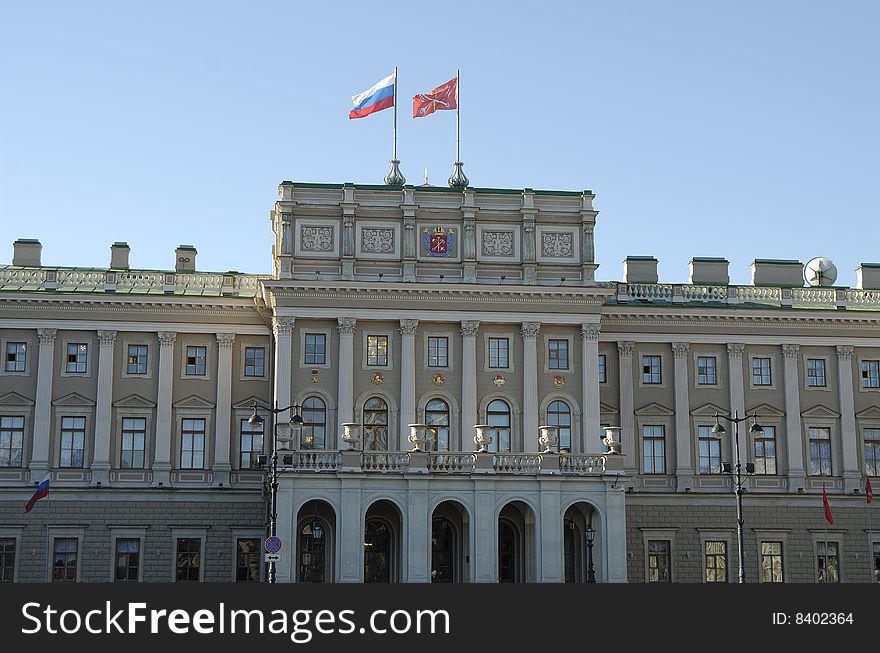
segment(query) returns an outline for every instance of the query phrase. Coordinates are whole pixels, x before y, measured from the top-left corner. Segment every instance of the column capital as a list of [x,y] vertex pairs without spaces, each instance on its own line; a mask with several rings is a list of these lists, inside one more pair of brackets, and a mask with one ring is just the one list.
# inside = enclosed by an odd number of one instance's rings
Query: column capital
[[745,343],[728,343],[727,346],[728,354],[729,358],[734,359],[741,359],[745,348]]
[[157,333],[161,348],[162,347],[170,347],[174,345],[176,340],[177,332],[171,331],[161,331]]
[[851,361],[854,348],[853,346],[838,345],[836,349],[839,361]]
[[600,325],[597,323],[585,323],[581,325],[580,337],[583,342],[588,340],[593,341],[598,340],[600,332]]
[[57,330],[53,328],[51,329],[38,329],[37,331],[39,339],[40,344],[54,344],[56,336]]
[[462,321],[460,327],[460,332],[463,337],[476,337],[478,333],[480,322],[478,321]]
[[355,333],[357,321],[355,318],[343,317],[337,318],[337,329],[340,336],[351,336]]
[[796,360],[799,352],[800,346],[796,344],[783,344],[782,349],[785,360]]
[[401,335],[414,336],[417,332],[419,321],[412,319],[407,319],[403,320],[400,320],[400,330]]
[[232,333],[217,333],[216,336],[218,343],[220,349],[232,349],[234,342],[236,338],[236,334]]
[[680,359],[686,358],[689,351],[689,347],[690,343],[684,342],[674,342],[671,344],[674,355],[675,358]]
[[537,338],[539,334],[541,326],[541,322],[523,322],[521,325],[521,333],[524,340],[533,340]]
[[617,344],[618,350],[620,357],[627,358],[632,358],[635,348],[635,342],[631,341],[619,341]]
[[112,347],[115,342],[117,334],[117,330],[98,330],[97,333],[99,344],[102,347]]
[[295,324],[295,318],[291,317],[273,317],[272,321],[273,331],[276,338],[280,336],[288,336],[292,334],[292,331]]

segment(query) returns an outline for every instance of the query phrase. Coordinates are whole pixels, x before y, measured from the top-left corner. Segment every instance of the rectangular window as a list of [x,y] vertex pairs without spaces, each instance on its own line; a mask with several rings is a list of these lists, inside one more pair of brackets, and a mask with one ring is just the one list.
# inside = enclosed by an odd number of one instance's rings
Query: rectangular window
[[865,360],[861,362],[861,368],[862,388],[880,388],[880,361],[874,360]]
[[115,559],[115,568],[114,581],[130,581],[137,582],[139,579],[140,557],[140,540],[136,538],[120,538],[116,540]]
[[0,582],[12,582],[14,578],[16,547],[16,540],[13,538],[0,538]]
[[671,582],[671,542],[668,540],[648,540],[648,582],[662,582],[667,583]]
[[826,427],[810,427],[808,430],[810,467],[809,474],[814,476],[831,475],[832,471],[831,456],[831,451],[830,428]]
[[197,538],[177,538],[176,545],[176,581],[199,581],[200,576],[201,552],[201,540]]
[[265,348],[261,347],[245,347],[245,365],[244,376],[249,377],[263,377],[265,364]]
[[367,364],[370,366],[388,366],[388,336],[380,335],[367,335],[367,341],[368,357]]
[[706,582],[728,582],[727,569],[727,553],[726,549],[727,545],[726,541],[705,541],[705,578]]
[[810,387],[826,387],[825,364],[825,359],[807,359],[807,385]]
[[779,541],[766,541],[760,543],[761,553],[761,581],[767,583],[780,583],[784,582],[783,569],[783,544]]
[[148,368],[148,345],[128,344],[127,361],[127,374],[132,375],[143,375],[147,374]]
[[311,364],[322,365],[326,364],[326,335],[322,334],[306,333],[304,345],[304,364]]
[[[875,429],[864,429],[863,433],[864,441],[864,455],[865,459],[866,475],[875,477],[880,476],[880,429]],[[3,452],[0,452],[1,457]]]
[[8,342],[6,346],[4,370],[8,372],[24,372],[26,369],[26,365],[27,343],[21,342]]
[[60,452],[60,467],[82,468],[84,464],[85,417],[62,417],[61,425]]
[[238,538],[236,542],[236,582],[260,582],[260,572],[262,564],[261,556],[260,538]]
[[874,580],[875,583],[880,583],[880,542],[874,542],[872,545],[873,558]]
[[206,419],[182,419],[181,446],[181,462],[180,467],[183,469],[204,469],[205,437]]
[[662,425],[643,425],[643,465],[645,474],[665,474],[665,427]]
[[661,373],[661,356],[642,356],[642,365],[643,371],[642,384],[661,384],[662,380]]
[[699,444],[699,474],[721,474],[721,456],[720,452],[721,442],[720,438],[713,434],[711,426],[698,426]]
[[263,430],[264,422],[254,425],[249,424],[248,419],[241,419],[241,428],[240,461],[241,469],[257,469],[257,459],[263,450]]
[[187,346],[186,351],[186,374],[202,376],[206,375],[206,358],[207,348],[203,346]]
[[771,358],[753,358],[752,361],[753,385],[758,386],[767,386],[771,385]]
[[509,338],[489,338],[488,342],[489,348],[489,368],[509,368]]
[[698,385],[717,385],[717,372],[716,357],[712,356],[700,356],[697,358],[698,378]]
[[763,433],[754,438],[754,447],[755,473],[763,475],[777,475],[776,446],[775,426],[763,426]]
[[438,337],[428,336],[428,367],[448,367],[448,337]]
[[549,369],[556,369],[565,370],[569,369],[568,354],[568,340],[564,339],[550,339],[548,342],[548,355]]
[[606,355],[600,354],[598,357],[598,383],[607,383],[607,366]]
[[817,545],[817,560],[818,582],[830,582],[835,583],[839,582],[839,569],[838,546],[838,542],[819,542]]
[[86,373],[88,360],[88,343],[69,343],[67,348],[66,373]]
[[121,468],[143,469],[145,465],[145,454],[146,418],[123,418],[122,423],[121,459],[120,464]]
[[0,416],[0,467],[20,467],[22,464],[22,459],[24,428],[24,416]]
[[54,538],[53,553],[52,582],[76,582],[77,578],[78,550],[78,538]]

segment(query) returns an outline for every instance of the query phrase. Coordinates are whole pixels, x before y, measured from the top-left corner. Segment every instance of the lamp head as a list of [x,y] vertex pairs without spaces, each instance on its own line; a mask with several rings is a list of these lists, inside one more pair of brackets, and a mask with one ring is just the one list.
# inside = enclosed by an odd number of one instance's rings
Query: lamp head
[[265,421],[257,413],[257,406],[256,402],[254,402],[252,415],[248,419],[248,424],[252,426],[257,426],[263,423]]
[[725,434],[726,430],[724,428],[720,423],[716,416],[716,424],[712,427],[711,432],[715,435],[721,435]]
[[761,435],[765,432],[762,426],[757,422],[757,418],[755,418],[754,422],[750,428],[750,433],[754,435]]
[[592,526],[588,526],[586,530],[586,534],[588,542],[592,543],[593,542],[595,537],[596,531]]
[[289,421],[289,426],[293,434],[297,434],[301,431],[303,427],[304,421],[301,415],[296,411]]

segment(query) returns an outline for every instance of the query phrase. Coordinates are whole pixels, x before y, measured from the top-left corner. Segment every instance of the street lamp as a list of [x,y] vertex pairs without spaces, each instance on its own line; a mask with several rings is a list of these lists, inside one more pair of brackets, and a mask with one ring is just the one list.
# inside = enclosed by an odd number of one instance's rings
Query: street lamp
[[593,548],[596,531],[592,526],[590,521],[587,527],[586,533],[588,556],[587,583],[595,583],[596,581],[593,559]]
[[[277,417],[281,413],[294,409],[288,425],[292,431],[290,436],[278,436],[278,419],[273,419],[273,432],[271,464],[267,481],[270,499],[269,528],[270,538],[277,535],[277,525],[278,457],[277,453],[278,447],[278,442],[286,443],[292,438],[297,438],[303,426],[303,419],[299,412],[302,406],[293,405],[281,409],[277,405],[273,408],[263,408]],[[252,426],[262,425],[265,420],[257,414],[257,403],[254,402],[252,415],[248,418],[248,424]],[[267,583],[275,583],[276,579],[275,562],[269,562]]]
[[[735,441],[734,445],[735,467],[732,471],[730,463],[723,463],[722,468],[723,473],[730,475],[734,484],[737,501],[736,505],[737,511],[738,578],[738,583],[745,583],[744,560],[743,515],[742,498],[743,490],[746,480],[743,476],[739,446],[739,424],[750,419],[754,420],[749,432],[754,436],[763,435],[763,428],[758,424],[757,415],[739,417],[736,411],[733,416],[715,414],[715,424],[712,429],[712,434],[720,436],[726,432],[718,419],[722,419],[734,425],[734,433]],[[755,471],[754,463],[746,463],[745,476],[753,475]]]

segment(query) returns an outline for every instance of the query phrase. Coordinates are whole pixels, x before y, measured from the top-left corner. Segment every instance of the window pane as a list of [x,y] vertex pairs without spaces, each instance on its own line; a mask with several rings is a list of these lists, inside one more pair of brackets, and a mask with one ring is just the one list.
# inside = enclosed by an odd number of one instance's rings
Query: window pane
[[201,540],[196,538],[177,538],[176,563],[176,581],[199,581],[199,574],[201,559]]
[[260,538],[239,538],[236,542],[236,582],[260,582],[260,572],[262,564],[261,556]]

